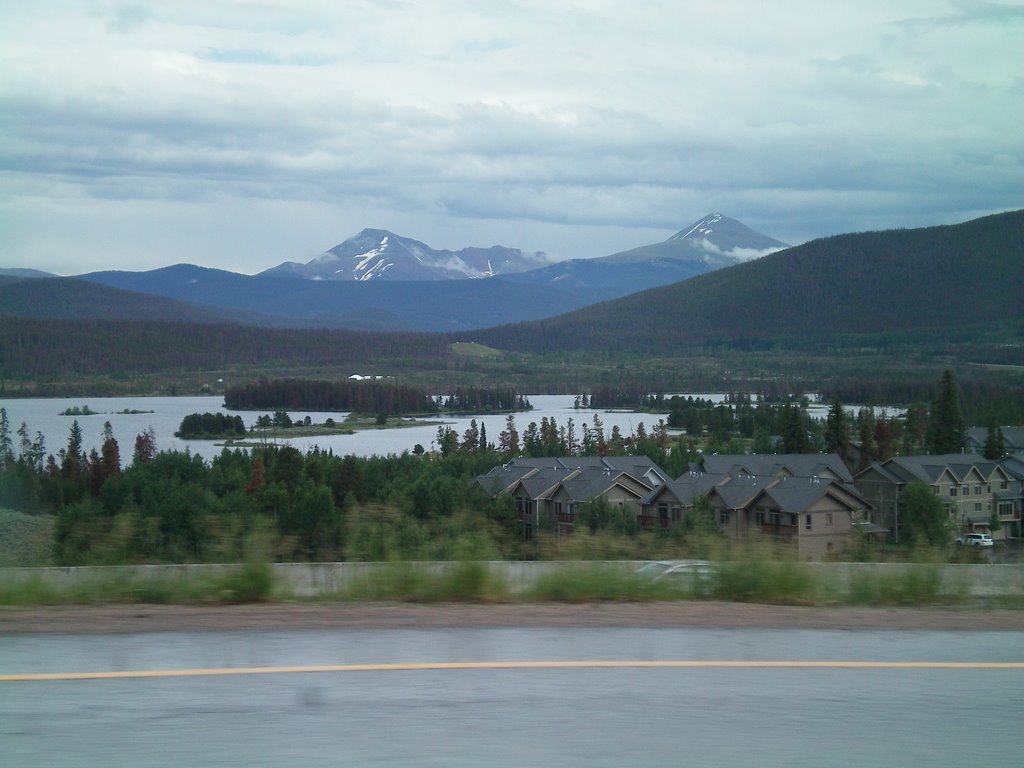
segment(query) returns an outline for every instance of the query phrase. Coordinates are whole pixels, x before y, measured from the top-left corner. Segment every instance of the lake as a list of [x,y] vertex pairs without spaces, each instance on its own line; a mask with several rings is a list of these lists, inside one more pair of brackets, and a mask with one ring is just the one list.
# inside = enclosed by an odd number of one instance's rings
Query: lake
[[[182,440],[174,436],[185,416],[192,413],[217,412],[239,414],[249,428],[264,411],[230,411],[223,407],[223,396],[187,397],[42,398],[6,400],[0,404],[7,412],[16,454],[19,439],[15,432],[23,422],[27,424],[30,438],[34,439],[37,431],[43,434],[47,453],[55,454],[66,445],[71,424],[77,420],[82,430],[84,451],[101,447],[104,422],[109,421],[120,447],[123,463],[130,463],[136,435],[151,427],[154,431],[158,450],[187,450],[210,460],[223,449],[212,440]],[[416,427],[360,431],[355,434],[296,438],[277,441],[293,446],[303,452],[317,446],[336,455],[381,456],[411,451],[418,444],[428,451],[435,447],[438,427],[435,423]],[[582,424],[592,428],[595,414],[601,419],[607,438],[616,425],[624,435],[629,435],[642,423],[648,432],[662,419],[667,419],[667,413],[638,413],[574,407],[574,395],[527,395],[534,410],[513,415],[521,437],[529,424],[547,417],[563,427],[573,418],[577,437],[582,437]],[[423,421],[442,421],[462,436],[473,418],[485,427],[489,442],[496,443],[506,424],[506,414],[481,416],[437,417]],[[301,421],[308,415],[313,423],[322,423],[329,417],[340,423],[347,413],[288,410],[293,420]],[[813,418],[825,419],[830,405],[811,402],[808,412]],[[87,407],[98,414],[86,416],[61,416],[66,409]],[[694,393],[693,397],[723,402],[726,396],[718,393]],[[853,417],[861,406],[847,404],[844,409]],[[876,407],[875,412],[900,413],[902,409]]]
[[[109,421],[120,447],[123,462],[130,462],[136,436],[152,426],[158,450],[186,450],[210,459],[223,450],[212,440],[182,440],[174,436],[185,416],[192,413],[217,412],[239,414],[249,428],[264,411],[230,411],[223,407],[223,396],[193,397],[35,398],[31,399],[9,399],[0,404],[7,413],[16,453],[18,446],[17,430],[24,421],[33,440],[38,431],[44,435],[46,452],[54,454],[66,445],[71,424],[77,420],[83,435],[83,446],[86,452],[101,445],[104,423]],[[352,435],[335,435],[278,440],[304,452],[316,446],[339,455],[364,456],[398,454],[412,450],[418,444],[428,451],[435,446],[438,427],[435,423],[400,429],[365,430]],[[614,412],[591,409],[575,409],[572,395],[527,395],[534,410],[513,415],[521,436],[531,422],[539,423],[543,417],[552,418],[562,427],[573,418],[577,436],[581,436],[583,423],[592,428],[595,414],[601,419],[607,437],[617,425],[625,436],[632,433],[642,421],[648,432],[668,414]],[[482,416],[437,417],[423,421],[442,421],[461,436],[474,418],[485,427],[489,442],[496,443],[506,424],[506,414]],[[329,417],[340,423],[346,413],[288,410],[292,419],[299,422],[308,415],[313,423],[322,423]],[[67,409],[87,407],[97,415],[61,416]]]

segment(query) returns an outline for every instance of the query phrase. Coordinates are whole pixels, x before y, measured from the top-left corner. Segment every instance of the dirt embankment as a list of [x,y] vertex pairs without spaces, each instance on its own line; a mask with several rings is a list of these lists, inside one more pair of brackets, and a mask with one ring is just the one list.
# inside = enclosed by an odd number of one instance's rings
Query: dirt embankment
[[673,603],[521,604],[476,605],[472,604],[342,603],[321,604],[282,603],[230,606],[165,605],[121,605],[0,608],[0,635],[37,633],[70,634],[305,629],[332,629],[559,627],[800,628],[854,630],[949,630],[1024,631],[1024,611],[979,609],[827,607],[776,606],[715,602],[677,602]]

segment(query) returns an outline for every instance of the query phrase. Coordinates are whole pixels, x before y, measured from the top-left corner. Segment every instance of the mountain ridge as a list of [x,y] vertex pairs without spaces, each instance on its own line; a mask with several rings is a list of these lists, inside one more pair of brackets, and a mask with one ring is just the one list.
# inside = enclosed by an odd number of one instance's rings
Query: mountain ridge
[[551,318],[455,335],[460,340],[475,341],[502,349],[540,353],[628,347],[638,352],[669,354],[701,344],[749,345],[760,340],[894,334],[933,331],[965,337],[983,337],[987,326],[1023,325],[1018,292],[1024,281],[1024,210],[997,214],[954,225],[838,235],[820,239],[680,282],[597,304]]
[[387,230],[367,228],[306,263],[287,262],[259,273],[260,276],[286,276],[305,279],[366,281],[381,280],[434,280],[480,278],[537,268],[551,262],[543,252],[527,253],[521,250],[497,245],[489,248],[466,247],[456,251],[435,249],[420,241],[398,235]]

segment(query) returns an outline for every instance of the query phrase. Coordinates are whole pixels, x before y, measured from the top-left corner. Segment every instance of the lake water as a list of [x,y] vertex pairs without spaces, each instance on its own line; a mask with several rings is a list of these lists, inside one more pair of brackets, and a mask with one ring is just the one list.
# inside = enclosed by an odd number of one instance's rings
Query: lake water
[[[146,397],[9,399],[0,403],[7,413],[16,453],[19,439],[15,432],[24,421],[33,440],[38,430],[43,434],[47,453],[55,454],[66,445],[71,424],[77,420],[82,430],[84,451],[101,447],[104,422],[109,421],[121,449],[122,460],[126,463],[131,460],[136,435],[152,427],[159,450],[187,450],[208,459],[220,453],[222,447],[210,440],[183,440],[173,436],[185,416],[192,413],[219,412],[240,415],[248,428],[264,411],[230,411],[224,408],[222,395],[195,397]],[[438,425],[428,424],[400,429],[364,430],[352,435],[338,435],[278,440],[279,444],[289,444],[304,452],[316,446],[338,455],[381,456],[411,451],[418,444],[428,451],[435,447]],[[573,395],[527,395],[534,410],[513,415],[520,437],[531,422],[539,423],[543,417],[554,419],[559,426],[565,426],[571,417],[578,438],[582,436],[582,425],[592,428],[595,414],[600,418],[607,438],[616,425],[624,435],[629,435],[642,423],[648,432],[662,419],[667,419],[667,413],[639,413],[575,408]],[[506,414],[485,416],[437,417],[461,436],[474,418],[485,427],[489,442],[496,443],[506,424]],[[346,413],[288,410],[293,420],[301,421],[308,415],[313,423],[322,423],[329,417],[341,423]],[[813,418],[824,419],[829,409],[827,404],[812,403],[808,411]],[[66,409],[86,406],[98,414],[89,416],[62,416]],[[700,392],[693,397],[723,402],[726,395]],[[853,416],[860,406],[849,405],[845,409]],[[890,408],[875,411],[900,412]]]
[[[136,436],[152,426],[159,450],[187,450],[207,458],[215,457],[223,449],[212,440],[183,440],[173,436],[185,416],[192,413],[217,412],[239,414],[248,428],[264,411],[230,411],[224,408],[222,396],[198,397],[145,397],[8,399],[0,404],[6,410],[17,453],[18,441],[17,430],[24,421],[32,439],[38,431],[43,434],[47,453],[55,454],[66,445],[71,424],[77,419],[83,434],[83,445],[86,452],[101,445],[104,423],[109,421],[120,447],[123,461],[130,461]],[[365,430],[352,435],[338,435],[278,440],[304,452],[315,446],[342,455],[364,456],[398,454],[412,450],[418,444],[428,451],[435,447],[438,424],[425,425],[399,429]],[[595,414],[601,419],[607,437],[617,425],[625,436],[632,433],[642,421],[648,432],[668,414],[611,412],[591,409],[574,409],[574,396],[528,395],[534,410],[513,415],[521,436],[531,422],[539,423],[543,417],[553,418],[561,427],[573,418],[577,436],[581,436],[583,423],[592,428]],[[506,414],[485,416],[437,417],[432,421],[442,421],[461,436],[474,418],[485,427],[489,442],[496,442],[506,423]],[[301,421],[308,415],[313,423],[322,423],[329,417],[340,423],[346,413],[288,410],[292,420]],[[86,406],[98,414],[89,416],[61,416],[66,409]],[[127,410],[144,413],[123,413]]]

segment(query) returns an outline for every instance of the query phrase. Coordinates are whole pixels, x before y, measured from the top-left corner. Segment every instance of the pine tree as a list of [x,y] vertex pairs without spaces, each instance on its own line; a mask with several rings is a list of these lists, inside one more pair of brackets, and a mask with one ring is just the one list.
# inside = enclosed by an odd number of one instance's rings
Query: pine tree
[[826,426],[824,436],[826,453],[837,453],[844,461],[848,458],[850,440],[849,427],[846,417],[845,410],[838,398],[834,398],[826,419]]
[[938,397],[932,404],[928,425],[928,451],[933,454],[945,454],[960,453],[966,443],[966,425],[960,404],[958,390],[952,370],[946,370],[943,374]]
[[997,460],[1003,458],[1006,452],[1005,447],[1005,439],[1000,427],[996,425],[995,420],[990,420],[986,437],[983,454],[986,459],[993,460]]

